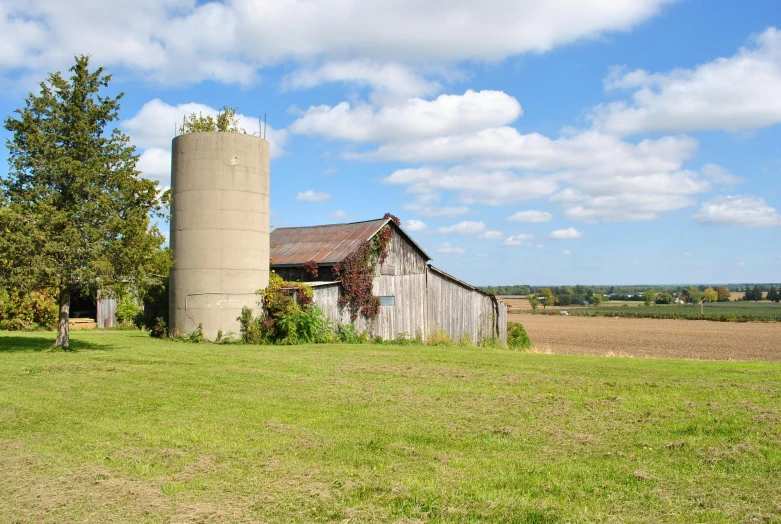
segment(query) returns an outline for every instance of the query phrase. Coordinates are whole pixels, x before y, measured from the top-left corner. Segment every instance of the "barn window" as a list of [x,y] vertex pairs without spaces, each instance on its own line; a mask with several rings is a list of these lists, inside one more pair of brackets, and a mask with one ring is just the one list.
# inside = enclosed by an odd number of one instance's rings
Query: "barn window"
[[394,306],[395,302],[395,297],[393,296],[380,296],[381,306]]

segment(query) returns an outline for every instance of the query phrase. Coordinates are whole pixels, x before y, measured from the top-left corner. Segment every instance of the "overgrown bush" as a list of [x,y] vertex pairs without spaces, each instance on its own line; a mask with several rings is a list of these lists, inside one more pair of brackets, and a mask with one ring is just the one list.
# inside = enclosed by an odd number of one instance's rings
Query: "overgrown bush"
[[531,342],[523,325],[516,322],[509,322],[507,327],[508,347],[512,349],[527,349],[531,347]]
[[161,338],[168,336],[169,296],[169,285],[168,278],[164,278],[140,292],[140,298],[143,304],[142,310],[137,313],[133,321],[139,328],[149,330],[152,337]]
[[118,296],[116,314],[118,323],[123,324],[128,324],[135,321],[138,315],[142,313],[143,309],[134,299],[129,293],[126,293],[119,297]]
[[28,293],[21,293],[17,291],[0,289],[0,329],[7,330],[29,330],[41,328],[46,329],[53,329],[57,326],[59,311],[56,291],[52,290],[35,291]]
[[285,344],[318,343],[332,342],[338,339],[335,331],[323,313],[312,301],[312,291],[310,286],[299,282],[286,282],[272,270],[270,276],[269,285],[258,293],[262,298],[261,302],[263,313],[258,317],[254,316],[252,309],[245,307],[238,318],[242,340],[246,343]]

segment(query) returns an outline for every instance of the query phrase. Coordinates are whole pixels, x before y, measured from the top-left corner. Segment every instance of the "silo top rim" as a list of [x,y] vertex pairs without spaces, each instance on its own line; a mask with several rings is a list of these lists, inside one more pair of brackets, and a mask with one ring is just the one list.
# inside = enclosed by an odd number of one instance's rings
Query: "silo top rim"
[[198,131],[196,132],[192,132],[179,134],[172,139],[174,141],[181,139],[189,139],[185,137],[222,137],[226,136],[237,137],[247,137],[245,138],[237,138],[237,140],[256,139],[268,143],[268,140],[254,134],[238,132],[210,131]]

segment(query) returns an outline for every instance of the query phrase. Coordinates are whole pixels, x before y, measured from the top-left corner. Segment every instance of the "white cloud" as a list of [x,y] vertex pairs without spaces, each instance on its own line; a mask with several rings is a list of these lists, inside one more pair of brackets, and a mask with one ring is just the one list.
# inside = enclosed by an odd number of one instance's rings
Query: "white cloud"
[[97,64],[125,67],[144,77],[168,83],[182,83],[211,79],[227,83],[252,83],[263,67],[287,63],[306,63],[350,60],[358,56],[377,62],[396,63],[456,63],[460,61],[496,61],[525,52],[544,52],[557,46],[618,31],[626,31],[657,14],[670,0],[605,0],[596,8],[590,4],[559,0],[532,3],[507,0],[487,0],[481,3],[444,1],[323,0],[318,2],[245,0],[195,2],[191,0],[81,0],[76,10],[72,3],[59,0],[28,0],[0,6],[0,66],[3,70],[48,71],[67,67],[75,53],[91,52]]
[[543,244],[537,244],[536,247],[540,249],[546,248],[545,247],[545,245]]
[[293,134],[317,135],[330,140],[346,140],[359,143],[383,141],[412,140],[455,133],[463,133],[506,124],[517,119],[523,110],[517,100],[501,91],[476,91],[468,90],[462,95],[443,94],[432,100],[425,100],[421,98],[409,98],[398,103],[378,107],[365,103],[359,103],[353,107],[349,102],[342,102],[334,107],[325,105],[310,107],[302,117],[293,122],[289,128]]
[[355,59],[357,60],[328,62],[315,68],[303,68],[295,71],[286,77],[284,81],[285,86],[290,89],[305,89],[332,82],[347,82],[370,87],[376,91],[393,95],[410,97],[436,94],[440,90],[441,86],[439,82],[428,80],[405,65],[393,63],[378,63],[365,59]]
[[626,221],[645,221],[652,220],[658,217],[660,213],[668,212],[694,205],[695,201],[687,195],[665,194],[652,194],[636,192],[613,195],[607,195],[586,197],[566,203],[564,214],[571,219],[592,223],[601,220],[609,222]]
[[555,230],[551,232],[548,236],[548,238],[557,240],[570,239],[575,239],[583,237],[583,233],[579,231],[572,227],[565,229]]
[[[184,116],[193,113],[216,117],[220,110],[198,103],[190,103],[173,106],[157,99],[148,102],[132,117],[120,123],[120,127],[128,134],[132,142],[141,152],[138,167],[145,177],[159,181],[164,185],[170,185],[171,151],[171,143]],[[288,132],[267,126],[266,137],[269,143],[271,157],[275,158],[284,153],[284,147],[288,139]],[[258,119],[241,114],[237,114],[240,127],[251,134],[259,135],[260,125]]]
[[643,70],[628,72],[614,70],[605,82],[606,89],[635,89],[631,102],[621,101],[596,106],[590,116],[596,128],[609,133],[623,135],[656,131],[677,132],[704,129],[719,129],[734,130],[763,128],[781,122],[781,56],[781,30],[771,27],[752,39],[752,46],[740,49],[734,56],[715,60],[692,69],[678,69],[665,73],[649,73]]
[[312,190],[308,190],[297,194],[296,199],[302,201],[317,202],[321,202],[330,199],[331,197],[328,193],[324,193],[316,192]]
[[405,210],[421,216],[432,217],[451,217],[461,215],[469,212],[469,208],[465,206],[456,206],[458,207],[448,206],[440,207],[424,204],[417,202],[411,203],[403,203],[401,207]]
[[536,210],[529,210],[525,211],[519,211],[507,218],[510,221],[525,223],[541,223],[550,221],[552,218],[552,214],[547,212]]
[[338,210],[331,212],[329,215],[331,218],[341,220],[349,218],[350,214],[346,211],[342,210]]
[[457,200],[465,204],[504,205],[551,195],[560,187],[555,179],[538,176],[520,176],[508,171],[491,171],[463,166],[458,166],[445,170],[433,167],[414,168],[397,170],[383,180],[384,183],[396,185],[408,185],[407,192],[415,194],[433,193],[444,190],[457,191]]
[[741,178],[734,175],[727,169],[721,166],[710,163],[703,166],[701,170],[702,174],[715,184],[726,185],[734,185],[742,182]]
[[768,205],[765,200],[759,197],[742,195],[722,196],[702,203],[701,207],[693,217],[696,222],[723,225],[731,225],[749,227],[764,227],[781,226],[781,214],[774,208]]
[[505,239],[503,244],[506,246],[521,246],[526,241],[533,239],[533,235],[529,234],[520,233],[520,234],[510,236]]
[[435,250],[439,253],[446,254],[464,254],[468,251],[466,249],[454,246],[449,243],[443,243]]
[[421,232],[428,231],[428,226],[423,221],[412,219],[407,220],[403,221],[402,226],[407,232]]
[[562,250],[562,254],[565,256],[569,256],[573,253],[569,250]]
[[453,225],[445,227],[440,227],[437,231],[443,234],[474,234],[479,233],[485,230],[485,226],[483,222],[471,221],[463,221]]
[[504,234],[500,231],[488,230],[479,235],[479,238],[489,240],[498,240],[504,238]]

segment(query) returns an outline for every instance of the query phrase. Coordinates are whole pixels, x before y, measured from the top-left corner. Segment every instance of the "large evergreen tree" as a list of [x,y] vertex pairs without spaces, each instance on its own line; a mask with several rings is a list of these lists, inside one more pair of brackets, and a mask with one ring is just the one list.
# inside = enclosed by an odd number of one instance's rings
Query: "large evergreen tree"
[[13,134],[7,142],[10,168],[7,179],[0,181],[0,278],[9,286],[19,289],[57,288],[59,296],[59,319],[56,346],[67,348],[69,344],[68,322],[71,294],[93,292],[120,282],[142,282],[153,273],[167,272],[168,255],[160,249],[165,238],[151,222],[152,214],[160,211],[161,203],[156,183],[141,177],[136,168],[138,157],[127,136],[116,129],[107,132],[106,126],[118,119],[120,94],[115,97],[99,94],[112,78],[101,68],[89,71],[89,57],[79,56],[71,70],[70,79],[54,73],[41,83],[39,95],[29,94],[23,107],[5,121],[5,128]]

